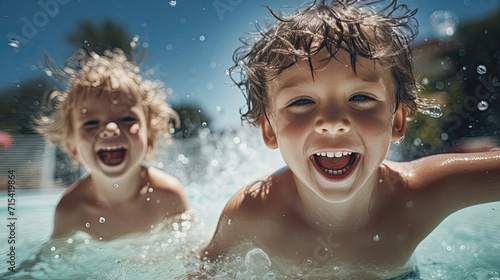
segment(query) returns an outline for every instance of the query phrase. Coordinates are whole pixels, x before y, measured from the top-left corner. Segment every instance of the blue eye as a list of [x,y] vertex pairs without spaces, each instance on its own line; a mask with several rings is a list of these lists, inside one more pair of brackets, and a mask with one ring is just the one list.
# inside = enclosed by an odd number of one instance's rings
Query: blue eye
[[315,102],[309,99],[304,98],[300,98],[292,102],[288,107],[293,106],[304,106],[312,104]]
[[350,101],[359,102],[367,102],[373,100],[373,98],[363,94],[359,94],[352,96],[350,99]]

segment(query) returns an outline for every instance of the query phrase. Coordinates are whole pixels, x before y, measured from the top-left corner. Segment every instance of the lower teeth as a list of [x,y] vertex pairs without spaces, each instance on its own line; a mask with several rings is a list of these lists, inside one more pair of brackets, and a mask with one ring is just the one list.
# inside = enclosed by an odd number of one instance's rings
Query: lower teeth
[[341,175],[347,172],[352,166],[353,165],[349,165],[344,168],[340,170],[323,169],[325,172],[331,175]]

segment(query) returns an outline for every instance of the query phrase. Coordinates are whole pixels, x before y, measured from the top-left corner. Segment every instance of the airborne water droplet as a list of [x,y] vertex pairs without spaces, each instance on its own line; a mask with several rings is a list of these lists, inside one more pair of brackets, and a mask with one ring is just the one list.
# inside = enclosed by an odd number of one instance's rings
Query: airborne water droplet
[[169,3],[169,4],[171,7],[175,7],[177,3],[178,2],[174,0],[170,0]]
[[427,110],[426,109],[423,113],[430,116],[430,117],[437,118],[438,118],[442,116],[442,111],[440,106],[438,105],[432,105],[434,106],[430,106]]
[[480,101],[477,106],[478,110],[483,111],[487,110],[489,107],[489,106],[488,102],[484,101]]
[[476,70],[478,74],[482,74],[480,75],[486,74],[487,70],[486,66],[484,65],[481,65],[477,66]]
[[418,111],[419,111],[423,114],[427,115],[434,118],[438,118],[442,116],[443,114],[441,107],[437,101],[433,99],[420,98],[418,106]]
[[105,222],[107,220],[103,217],[100,217],[99,219],[99,223],[101,223],[101,224]]
[[16,39],[12,38],[12,40],[11,38],[8,44],[9,46],[17,49],[20,48],[20,42]]
[[373,236],[373,240],[377,242],[380,241],[380,236],[377,234]]
[[91,224],[90,223],[86,223],[85,226],[88,228],[90,228]]

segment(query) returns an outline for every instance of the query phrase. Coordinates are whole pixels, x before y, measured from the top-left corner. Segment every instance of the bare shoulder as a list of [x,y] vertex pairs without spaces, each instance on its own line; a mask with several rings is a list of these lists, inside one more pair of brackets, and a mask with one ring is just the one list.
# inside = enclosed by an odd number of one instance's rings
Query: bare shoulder
[[86,208],[81,206],[88,200],[88,196],[84,190],[85,178],[74,183],[66,189],[56,207],[54,218],[54,226],[52,236],[54,238],[69,235],[77,231],[78,227],[77,222],[82,214],[83,216],[83,210],[81,210]]
[[188,202],[187,197],[185,193],[183,185],[180,180],[173,176],[167,173],[153,167],[147,168],[149,181],[150,186],[154,189],[155,194],[167,197],[171,204],[176,208],[175,212],[180,213],[188,210]]
[[230,198],[222,214],[224,214],[240,218],[253,220],[257,219],[270,218],[277,213],[289,211],[290,206],[296,198],[295,186],[291,172],[287,167],[285,167],[269,175],[264,176],[258,179],[253,181],[240,189]]
[[162,190],[176,192],[184,192],[183,186],[179,179],[165,172],[160,170],[153,167],[148,167],[147,170],[148,171],[149,183],[156,188]]

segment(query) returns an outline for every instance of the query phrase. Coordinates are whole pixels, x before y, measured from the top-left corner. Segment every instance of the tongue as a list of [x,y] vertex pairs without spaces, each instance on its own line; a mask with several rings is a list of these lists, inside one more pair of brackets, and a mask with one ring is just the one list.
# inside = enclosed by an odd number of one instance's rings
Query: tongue
[[107,151],[101,151],[98,153],[100,158],[103,163],[107,165],[111,165],[111,166],[120,164],[123,160],[125,155],[125,150],[123,149],[119,149],[121,150]]
[[317,163],[322,169],[339,170],[343,169],[348,166],[348,165],[350,161],[350,156],[343,156],[339,158],[335,157],[329,158],[331,157],[319,156],[315,156],[316,161]]

